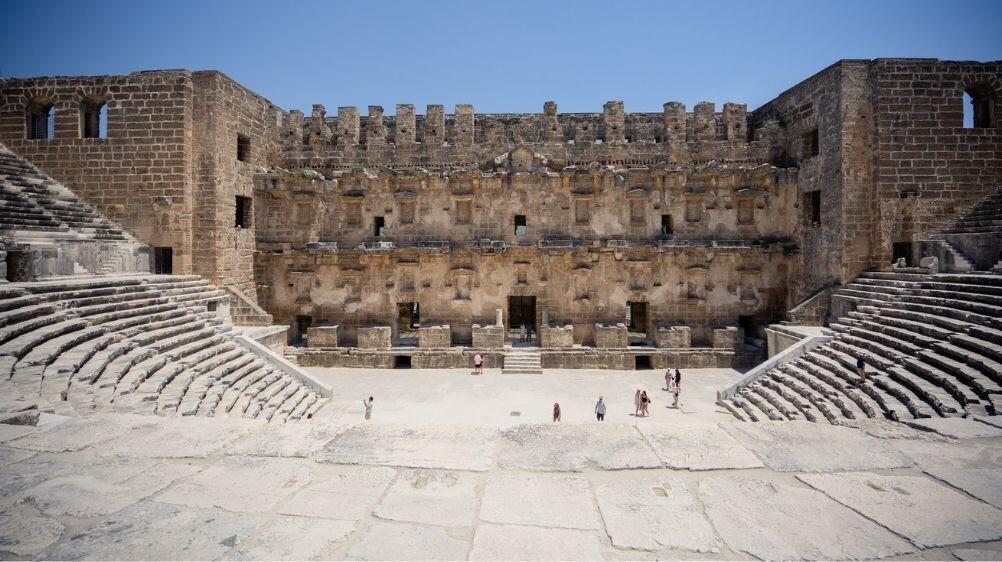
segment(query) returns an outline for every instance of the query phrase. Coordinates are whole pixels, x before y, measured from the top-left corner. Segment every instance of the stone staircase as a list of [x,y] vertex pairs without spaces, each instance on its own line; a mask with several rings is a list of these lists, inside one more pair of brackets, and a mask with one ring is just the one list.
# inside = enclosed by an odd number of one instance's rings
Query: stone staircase
[[542,374],[541,361],[541,355],[539,350],[531,348],[515,348],[513,347],[505,352],[502,374]]
[[287,373],[268,364],[236,341],[230,323],[214,311],[229,295],[198,277],[139,274],[123,276],[92,276],[0,285],[0,412],[15,412],[35,409],[69,415],[85,416],[96,411],[174,416],[240,416],[280,422],[309,418],[328,402]]
[[[735,396],[720,403],[740,419],[749,421],[805,419],[809,421],[838,424],[850,419],[877,418],[904,420],[919,418],[1002,414],[1002,276],[991,274],[927,274],[892,272],[866,272],[833,294],[833,307],[849,311],[829,326],[835,339],[775,368],[740,389]],[[865,353],[869,358],[867,383],[860,383],[855,367],[857,358]]]
[[944,241],[952,249],[963,256],[973,269],[982,270],[993,270],[997,263],[1002,260],[1002,187],[950,222],[946,227],[931,235],[931,239]]
[[945,234],[1002,233],[1002,187],[975,205],[963,214],[952,220],[948,226],[939,232]]

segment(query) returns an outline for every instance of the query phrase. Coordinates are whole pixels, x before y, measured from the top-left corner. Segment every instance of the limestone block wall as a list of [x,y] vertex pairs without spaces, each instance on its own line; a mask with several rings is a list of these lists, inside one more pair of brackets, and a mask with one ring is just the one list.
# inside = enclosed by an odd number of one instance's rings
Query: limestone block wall
[[712,102],[700,102],[688,113],[682,103],[668,102],[659,113],[627,113],[622,101],[609,101],[599,114],[560,114],[556,102],[546,101],[541,114],[476,114],[472,105],[458,104],[450,115],[442,105],[429,105],[421,116],[411,104],[398,104],[394,116],[386,116],[382,106],[369,106],[365,117],[358,107],[340,107],[329,116],[326,107],[315,103],[309,117],[299,110],[292,111],[284,136],[286,158],[291,167],[312,164],[329,170],[349,168],[359,163],[398,166],[419,166],[429,169],[454,168],[495,157],[516,145],[525,145],[548,158],[568,164],[588,164],[592,162],[631,162],[646,164],[662,161],[680,162],[762,162],[768,158],[769,144],[760,140],[749,140],[745,104],[725,103],[719,113]]
[[338,335],[340,326],[335,325],[333,326],[323,326],[309,327],[307,331],[307,342],[309,347],[339,347],[339,339]]
[[659,326],[656,333],[656,345],[660,348],[684,348],[691,347],[691,328],[687,326]]
[[730,326],[732,327],[713,328],[713,339],[712,344],[715,349],[734,349],[744,345],[744,331],[742,328]]
[[550,325],[548,326],[542,326],[539,331],[539,338],[540,346],[544,348],[568,348],[573,346],[574,342],[574,327],[571,325]]
[[428,326],[422,325],[418,330],[418,345],[422,348],[448,348],[451,344],[451,326],[447,325]]
[[[186,71],[149,71],[120,76],[52,77],[0,80],[0,142],[68,187],[100,212],[151,246],[169,246],[174,248],[173,264],[175,273],[191,273],[193,269],[193,216],[196,208],[194,181],[195,158],[192,150],[194,89],[192,74]],[[55,109],[54,139],[27,139],[25,112],[32,104]],[[83,138],[81,111],[87,101],[105,104],[107,109],[107,129],[104,138]]]
[[474,348],[483,349],[499,349],[503,348],[505,340],[505,327],[500,325],[484,325],[474,324],[472,327],[472,344]]
[[628,347],[628,334],[627,327],[621,323],[612,325],[595,324],[595,347],[600,349],[617,348],[623,348]]
[[391,331],[389,326],[370,326],[368,327],[361,327],[357,329],[357,347],[364,349],[387,349],[391,347]]

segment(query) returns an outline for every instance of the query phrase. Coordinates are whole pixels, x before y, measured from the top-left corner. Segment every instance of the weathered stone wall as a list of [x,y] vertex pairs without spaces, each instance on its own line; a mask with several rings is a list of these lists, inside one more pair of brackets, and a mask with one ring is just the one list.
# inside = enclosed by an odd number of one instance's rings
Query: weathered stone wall
[[627,327],[621,323],[609,325],[596,324],[594,337],[595,343],[595,347],[600,349],[619,348],[623,348],[628,347],[628,334]]
[[717,349],[735,349],[744,345],[744,330],[740,327],[722,327],[713,329],[713,347]]
[[[804,298],[835,281],[844,282],[865,269],[890,265],[894,243],[913,244],[1002,184],[1002,130],[998,108],[1002,103],[1002,62],[987,63],[942,61],[931,59],[843,60],[798,84],[752,113],[748,121],[756,137],[765,132],[779,140],[782,147],[771,156],[773,164],[797,164],[800,201],[798,239],[802,245],[804,284],[792,283],[791,292]],[[993,126],[986,128],[963,128],[963,92],[976,90],[987,91],[995,109]],[[806,207],[811,192],[821,192],[820,224],[814,224]],[[817,155],[812,149],[811,132],[817,130]]]
[[361,327],[357,328],[357,347],[364,349],[388,349],[391,345],[391,331],[389,326],[370,326],[368,327]]
[[494,158],[516,145],[523,145],[563,165],[601,163],[647,165],[659,162],[695,163],[712,161],[748,163],[767,161],[770,148],[768,141],[748,141],[746,105],[727,103],[719,113],[712,102],[700,102],[689,114],[682,103],[668,101],[660,113],[626,113],[622,101],[607,102],[602,113],[582,114],[560,114],[554,101],[544,103],[543,114],[475,114],[472,105],[458,104],[453,114],[446,115],[441,105],[428,105],[424,115],[416,115],[414,106],[407,104],[396,105],[396,116],[386,116],[381,106],[369,106],[367,116],[362,117],[357,107],[339,107],[336,115],[328,117],[325,106],[315,104],[309,118],[300,111],[293,111],[284,135],[286,159],[292,169],[307,167],[329,171],[365,164],[397,167],[418,166],[431,170],[461,168]]
[[572,325],[548,326],[543,325],[539,330],[540,346],[544,348],[568,348],[573,346],[574,342],[574,330]]
[[451,329],[449,325],[442,325],[432,326],[422,325],[418,330],[418,346],[422,348],[441,348],[450,347],[451,343]]
[[[0,142],[67,186],[103,214],[151,246],[169,246],[174,248],[173,264],[176,273],[192,273],[193,213],[196,205],[193,178],[195,161],[192,149],[194,86],[191,73],[186,71],[149,71],[120,76],[54,77],[0,80]],[[35,140],[26,138],[26,109],[33,103],[55,107],[54,138]],[[81,103],[93,99],[107,103],[107,132],[105,138],[83,138],[81,126]]]
[[660,348],[684,348],[691,347],[691,328],[688,326],[659,326],[656,333],[656,345]]
[[[246,89],[219,72],[193,72],[194,95],[193,112],[195,124],[193,139],[195,174],[196,212],[194,218],[194,271],[220,285],[232,286],[252,300],[257,300],[253,269],[255,245],[254,212],[249,208],[244,227],[235,224],[237,196],[254,199],[254,175],[259,170],[279,164],[279,135],[285,119],[284,112],[263,98]],[[238,137],[244,137],[246,149],[238,160]]]
[[472,347],[482,349],[499,349],[503,348],[505,341],[505,331],[504,326],[496,325],[478,325],[476,324],[472,326]]
[[[875,158],[876,222],[874,258],[879,265],[891,263],[893,242],[916,242],[942,226],[952,217],[989,195],[1002,184],[1002,61],[986,63],[943,61],[932,59],[877,59],[869,65],[867,77],[871,85],[871,105],[875,130],[872,139]],[[985,128],[963,128],[964,91],[984,87],[994,99],[993,127]]]
[[336,325],[332,326],[323,326],[309,327],[307,331],[307,340],[309,347],[339,347],[339,339],[338,335],[340,327]]
[[[255,241],[252,222],[245,228],[235,228],[235,196],[254,197],[253,177],[260,167],[280,165],[280,135],[284,130],[285,114],[279,108],[216,71],[169,71],[138,72],[123,76],[69,77],[0,80],[0,141],[72,189],[95,208],[151,246],[172,247],[174,273],[197,273],[220,285],[233,287],[256,302],[253,268]],[[54,138],[34,141],[26,138],[25,111],[32,103],[56,107]],[[106,138],[82,138],[82,102],[98,101],[107,105]],[[237,135],[248,138],[250,148],[242,162],[237,159]]]

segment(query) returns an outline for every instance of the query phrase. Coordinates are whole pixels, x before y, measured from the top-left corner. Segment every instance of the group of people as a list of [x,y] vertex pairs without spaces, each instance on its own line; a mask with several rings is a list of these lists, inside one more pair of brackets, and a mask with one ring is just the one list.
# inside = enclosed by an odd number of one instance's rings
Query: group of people
[[[674,399],[671,408],[679,409],[679,398],[681,391],[681,382],[682,376],[680,370],[676,369],[673,374],[671,369],[668,369],[665,374],[665,381],[666,385],[663,390],[672,393]],[[636,417],[645,417],[649,415],[649,408],[653,401],[648,395],[646,390],[641,389],[637,389],[634,397]],[[604,421],[607,410],[607,407],[603,396],[599,396],[594,408],[597,421]],[[556,401],[553,405],[553,422],[561,422],[561,407]]]

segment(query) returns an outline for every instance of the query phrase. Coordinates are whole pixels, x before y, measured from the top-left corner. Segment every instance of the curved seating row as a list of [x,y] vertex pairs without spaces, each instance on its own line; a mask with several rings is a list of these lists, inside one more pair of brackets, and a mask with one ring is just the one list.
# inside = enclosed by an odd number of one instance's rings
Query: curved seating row
[[273,368],[232,339],[232,326],[215,312],[217,306],[228,299],[226,293],[196,276],[139,275],[97,276],[0,285],[0,411],[16,411],[34,408],[72,415],[85,415],[96,410],[160,415],[243,416],[278,422],[309,418],[326,403],[314,392],[283,372]]
[[[739,419],[752,421],[800,419],[837,424],[847,419],[880,418],[903,420],[941,416],[993,415],[1002,412],[1002,274],[925,274],[869,271],[832,295],[835,303],[839,298],[850,312],[831,324],[828,331],[835,339],[788,363],[778,366],[739,390],[735,396],[721,403]],[[863,384],[855,371],[858,357],[868,357],[868,380]]]

